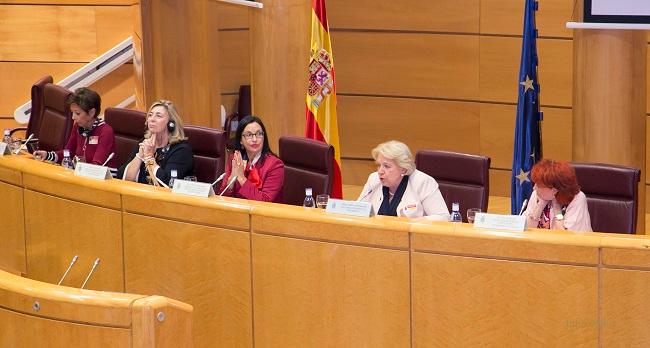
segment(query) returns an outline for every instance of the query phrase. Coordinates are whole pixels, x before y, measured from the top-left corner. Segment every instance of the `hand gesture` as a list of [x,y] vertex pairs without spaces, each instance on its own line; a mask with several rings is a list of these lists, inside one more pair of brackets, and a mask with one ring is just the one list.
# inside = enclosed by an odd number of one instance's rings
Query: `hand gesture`
[[244,172],[247,164],[247,161],[243,159],[240,152],[239,151],[235,151],[232,159],[231,168],[231,175],[233,175],[237,177],[238,178],[245,178]]

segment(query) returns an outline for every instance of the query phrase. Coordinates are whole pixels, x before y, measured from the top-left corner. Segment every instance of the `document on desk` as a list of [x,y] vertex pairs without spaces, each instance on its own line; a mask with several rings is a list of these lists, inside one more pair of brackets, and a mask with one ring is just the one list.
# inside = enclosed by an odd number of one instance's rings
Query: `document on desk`
[[522,232],[525,228],[526,220],[525,216],[517,215],[507,215],[483,213],[477,213],[475,217],[474,227],[481,228],[502,230],[517,231]]

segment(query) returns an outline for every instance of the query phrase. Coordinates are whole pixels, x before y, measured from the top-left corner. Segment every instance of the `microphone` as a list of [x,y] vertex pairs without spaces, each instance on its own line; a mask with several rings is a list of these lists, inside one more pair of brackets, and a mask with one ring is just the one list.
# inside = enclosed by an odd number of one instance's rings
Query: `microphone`
[[57,284],[57,285],[61,285],[64,280],[67,276],[69,272],[78,259],[78,255],[75,255],[72,259],[70,263],[65,272],[60,280]]
[[211,185],[212,186],[213,186],[224,178],[226,173],[225,172],[221,174]]
[[381,182],[380,184],[374,187],[369,190],[363,195],[361,197],[357,199],[357,201],[361,201],[371,194],[371,193],[375,191],[375,189],[376,189],[381,186]]
[[24,141],[24,143],[19,146],[15,151],[14,154],[16,155],[20,153],[20,151],[26,149],[27,143],[33,138],[34,134],[33,132],[32,134],[30,134],[28,138]]
[[115,153],[113,151],[112,154],[111,152],[106,160],[102,165],[102,166],[106,166],[107,163],[114,157]]
[[518,215],[522,215],[526,207],[527,207],[528,199],[525,199],[522,204],[522,206]]
[[223,191],[218,195],[221,196],[229,189],[229,188],[235,181],[237,178],[238,177],[233,175],[229,180],[226,186]]
[[81,287],[81,289],[84,289],[85,286],[99,264],[100,262],[100,258],[97,258],[94,263],[91,270],[84,281]]

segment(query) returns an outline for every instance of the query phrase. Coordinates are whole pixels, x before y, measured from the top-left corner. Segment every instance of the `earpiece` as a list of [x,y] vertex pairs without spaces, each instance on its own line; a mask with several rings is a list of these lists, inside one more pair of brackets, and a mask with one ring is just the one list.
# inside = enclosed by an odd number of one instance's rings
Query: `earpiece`
[[174,121],[170,120],[167,125],[167,129],[169,133],[173,133],[174,129],[175,131],[176,126]]

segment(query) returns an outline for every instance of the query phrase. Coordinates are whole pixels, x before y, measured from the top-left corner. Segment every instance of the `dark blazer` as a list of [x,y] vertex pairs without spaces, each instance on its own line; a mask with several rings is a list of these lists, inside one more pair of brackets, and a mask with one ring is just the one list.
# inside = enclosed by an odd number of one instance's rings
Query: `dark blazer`
[[[194,175],[193,163],[194,159],[191,147],[187,141],[181,141],[171,145],[166,149],[164,148],[156,150],[156,162],[160,168],[157,170],[156,175],[163,183],[168,184],[171,177],[171,170],[177,170],[177,178],[182,179],[186,176],[190,176]],[[133,159],[140,149],[137,144],[132,151],[127,161],[118,169],[117,178],[123,178],[126,167]],[[147,178],[148,174],[144,163],[141,163],[137,182],[148,184]]]

